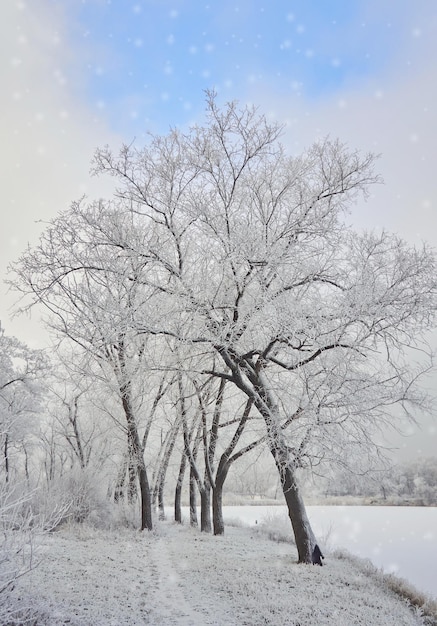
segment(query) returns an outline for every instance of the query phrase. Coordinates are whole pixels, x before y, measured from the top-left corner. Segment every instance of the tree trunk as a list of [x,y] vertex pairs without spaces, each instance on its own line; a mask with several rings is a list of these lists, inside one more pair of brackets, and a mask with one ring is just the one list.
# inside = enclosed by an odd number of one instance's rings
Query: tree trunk
[[126,386],[122,386],[121,391],[122,402],[128,426],[128,437],[131,447],[131,453],[129,477],[131,477],[131,470],[136,466],[139,481],[141,500],[141,530],[147,529],[153,530],[152,512],[151,495],[144,458],[137,427],[130,401],[129,394],[129,390]]
[[230,465],[224,461],[222,456],[216,473],[215,482],[212,493],[213,526],[213,531],[214,535],[224,535],[224,525],[222,505],[223,489],[224,483],[228,473]]
[[[157,492],[159,516],[159,520],[165,520],[164,499],[164,494],[165,482],[170,460],[173,452],[176,441],[176,439],[179,429],[179,424],[177,421],[168,434],[163,456],[161,460],[157,474],[155,487],[154,491]],[[155,493],[154,498],[155,500]]]
[[141,530],[147,529],[148,530],[152,530],[153,528],[152,511],[150,489],[144,460],[141,461],[139,469],[139,478],[141,498]]
[[[313,563],[313,554],[316,544],[316,540],[306,513],[306,509],[300,493],[295,474],[289,464],[282,467],[277,466],[280,474],[281,484],[287,506],[289,516],[292,526],[295,538],[296,545],[298,552],[298,562],[310,564]],[[272,452],[276,462],[277,456]]]
[[79,395],[76,395],[73,400],[72,404],[68,404],[68,417],[70,422],[73,429],[75,445],[70,442],[72,446],[73,444],[73,449],[78,457],[80,464],[80,466],[83,470],[86,466],[86,464],[78,422],[78,405]]
[[205,485],[200,491],[201,505],[201,532],[211,533],[212,529],[211,516],[211,489],[209,485]]
[[128,474],[128,502],[131,504],[135,502],[137,498],[137,483],[138,465],[136,457],[135,446],[131,441],[129,447]]
[[124,499],[125,494],[124,489],[126,479],[126,475],[128,463],[128,452],[123,457],[122,463],[118,473],[114,491],[114,502],[118,502]]
[[137,473],[140,487],[141,505],[141,530],[147,529],[153,530],[151,494],[144,457],[144,451],[140,439],[132,399],[132,384],[130,379],[126,374],[125,349],[123,337],[121,337],[118,344],[118,356],[120,368],[122,374],[119,387],[122,404],[127,424],[127,430],[129,457],[129,480],[128,495],[130,500],[133,494],[132,490],[134,485],[136,490],[136,484],[135,475]]
[[25,475],[27,483],[29,483],[30,476],[29,475],[28,455],[26,447],[23,444],[23,449],[25,457],[25,461],[24,465],[25,471]]
[[196,495],[197,483],[192,468],[190,468],[189,494],[190,519],[190,526],[194,527],[198,527],[197,508],[197,499]]
[[5,474],[5,480],[7,484],[9,481],[9,450],[8,452],[9,437],[7,433],[6,432],[4,443],[4,451],[3,449],[4,454]]
[[251,388],[243,380],[238,369],[234,367],[237,385],[252,399],[257,409],[262,416],[266,424],[268,444],[280,476],[281,484],[294,534],[298,555],[298,563],[313,563],[313,552],[316,545],[316,540],[306,513],[305,505],[301,496],[295,474],[295,468],[291,459],[286,439],[280,425],[281,421],[278,408],[269,390],[269,383],[264,377],[262,371],[262,359],[255,364],[245,367],[245,372],[251,383]]
[[253,398],[248,398],[243,412],[239,421],[238,426],[228,446],[221,456],[219,462],[216,474],[215,480],[212,486],[213,492],[213,523],[214,535],[224,535],[224,524],[222,506],[224,483],[226,479],[232,463],[258,445],[263,439],[256,441],[241,449],[237,453],[233,454],[236,446],[242,435],[253,405]]
[[160,521],[164,521],[166,519],[165,515],[164,498],[164,480],[160,480],[159,486],[158,489],[158,503],[159,519]]
[[187,462],[185,451],[182,456],[179,470],[178,477],[175,490],[174,509],[174,519],[176,523],[182,523],[181,499],[182,493],[183,482],[186,466],[186,460]]
[[182,486],[178,484],[177,485],[175,490],[174,509],[174,521],[177,523],[182,524],[182,520],[181,501]]

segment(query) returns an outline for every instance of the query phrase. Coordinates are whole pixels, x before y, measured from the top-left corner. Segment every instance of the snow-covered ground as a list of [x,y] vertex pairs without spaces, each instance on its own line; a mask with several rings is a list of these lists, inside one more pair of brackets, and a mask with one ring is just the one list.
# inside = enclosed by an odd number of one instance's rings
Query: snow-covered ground
[[43,607],[51,617],[43,624],[79,626],[122,626],[147,624],[177,626],[234,626],[281,625],[308,626],[333,624],[337,625],[390,626],[422,624],[421,618],[385,587],[377,576],[368,575],[347,560],[328,558],[325,567],[296,565],[296,552],[289,544],[272,542],[253,529],[228,527],[224,538],[202,534],[188,527],[164,522],[152,533],[124,530],[103,531],[84,527],[71,527],[46,535],[40,549],[40,564],[26,576],[20,579],[14,592],[34,607]]
[[[369,558],[377,567],[406,579],[419,589],[437,598],[437,507],[398,507],[362,506],[308,506],[308,515],[316,533],[320,540],[327,538],[327,548],[344,548],[361,557]],[[286,507],[241,506],[243,507],[225,507],[225,515],[231,518],[237,518],[247,524],[252,524],[279,515],[286,517]]]

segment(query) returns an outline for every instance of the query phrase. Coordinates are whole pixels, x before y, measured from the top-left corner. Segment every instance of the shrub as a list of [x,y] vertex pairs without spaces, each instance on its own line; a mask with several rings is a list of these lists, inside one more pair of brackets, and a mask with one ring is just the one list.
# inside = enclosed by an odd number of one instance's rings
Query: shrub
[[32,508],[34,513],[42,522],[46,530],[52,530],[65,523],[69,522],[82,523],[86,521],[99,528],[108,528],[110,524],[110,504],[101,486],[101,480],[90,470],[77,469],[51,482],[47,489],[36,491],[32,500]]
[[271,540],[280,543],[294,543],[294,537],[290,523],[290,521],[286,513],[267,514],[262,518],[260,522],[256,524],[255,528],[257,532],[267,536]]
[[13,592],[17,579],[30,571],[35,564],[35,538],[37,531],[34,517],[29,506],[31,494],[22,494],[19,488],[11,489],[4,485],[0,489],[0,526],[2,538],[0,549],[0,624],[30,624],[35,623],[35,614],[24,603],[22,599],[13,597]]

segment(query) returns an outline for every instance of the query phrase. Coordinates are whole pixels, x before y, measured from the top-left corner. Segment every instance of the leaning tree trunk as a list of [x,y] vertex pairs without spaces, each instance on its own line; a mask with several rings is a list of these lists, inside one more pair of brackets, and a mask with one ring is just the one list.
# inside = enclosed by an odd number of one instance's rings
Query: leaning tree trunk
[[269,382],[264,378],[262,370],[263,363],[261,359],[254,365],[246,366],[244,370],[251,384],[250,388],[244,381],[238,369],[234,367],[237,385],[252,399],[257,409],[264,419],[266,426],[268,444],[280,476],[281,484],[294,534],[298,555],[298,562],[311,564],[313,560],[313,552],[316,546],[316,540],[306,513],[305,505],[301,496],[295,474],[295,469],[281,425],[279,410],[269,390]]
[[288,446],[279,426],[278,420],[276,415],[269,412],[263,415],[266,422],[268,433],[268,445],[273,456],[279,473],[282,489],[288,509],[288,513],[293,529],[298,555],[298,562],[311,564],[313,561],[313,552],[316,545],[316,540],[306,513],[306,509],[302,498],[300,492],[295,473],[295,469],[289,455]]
[[298,563],[313,563],[313,554],[316,544],[316,540],[306,513],[306,509],[302,498],[299,489],[294,470],[290,466],[290,462],[277,461],[283,455],[278,453],[278,451],[271,450],[275,460],[280,476],[281,484],[294,534],[296,545],[298,552]]

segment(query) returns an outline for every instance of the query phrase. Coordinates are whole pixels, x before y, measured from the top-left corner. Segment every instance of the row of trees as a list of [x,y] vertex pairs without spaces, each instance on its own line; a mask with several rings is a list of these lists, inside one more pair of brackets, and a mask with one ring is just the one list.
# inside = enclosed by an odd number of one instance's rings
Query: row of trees
[[152,528],[154,498],[162,501],[170,460],[179,455],[175,494],[176,520],[180,517],[181,488],[187,473],[193,517],[196,492],[200,493],[202,530],[209,530],[212,499],[214,533],[224,532],[221,511],[223,486],[231,466],[246,453],[264,446],[270,451],[288,508],[301,562],[311,562],[316,541],[305,512],[297,477],[301,467],[369,463],[375,434],[396,420],[396,413],[426,408],[427,400],[420,387],[420,377],[431,367],[425,332],[434,324],[436,296],[435,259],[427,246],[415,250],[388,233],[356,233],[344,223],[345,210],[380,180],[373,170],[374,156],[352,152],[335,140],[314,144],[302,157],[290,157],[278,140],[283,129],[258,114],[255,109],[231,103],[219,108],[214,93],[208,93],[206,125],[151,138],[147,147],[123,146],[117,155],[106,148],[96,151],[92,173],[112,176],[117,184],[113,199],[89,202],[85,197],[57,216],[46,228],[37,247],[27,250],[14,266],[10,285],[22,294],[21,311],[42,304],[62,362],[65,380],[74,381],[75,390],[68,396],[57,394],[63,405],[69,445],[82,467],[96,452],[93,429],[102,427],[87,416],[80,436],[77,413],[83,398],[114,432],[111,443],[125,439],[113,495],[134,498],[139,485],[142,528]]
[[11,458],[18,453],[24,457],[24,466],[26,477],[29,477],[28,460],[32,436],[35,432],[35,415],[38,415],[41,387],[40,382],[44,376],[46,364],[43,354],[39,351],[30,350],[16,338],[8,336],[0,324],[0,443],[1,447],[4,482],[8,484],[11,479]]
[[393,504],[409,504],[431,506],[437,505],[437,459],[433,457],[426,457],[407,463],[393,465],[382,470],[361,475],[356,475],[337,469],[330,478],[325,479],[323,486],[320,490],[326,496],[353,496],[365,498],[369,501]]

